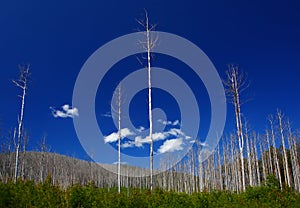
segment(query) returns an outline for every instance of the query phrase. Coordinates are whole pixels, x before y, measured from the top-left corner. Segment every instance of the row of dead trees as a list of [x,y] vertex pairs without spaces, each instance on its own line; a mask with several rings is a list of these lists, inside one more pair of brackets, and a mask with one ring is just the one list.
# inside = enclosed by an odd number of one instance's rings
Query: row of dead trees
[[265,185],[267,180],[268,175],[274,175],[278,180],[280,189],[291,188],[300,193],[300,169],[299,165],[300,157],[300,152],[299,133],[293,132],[288,120],[284,120],[282,113],[278,112],[276,117],[269,120],[270,126],[263,135],[245,129],[245,146],[241,157],[239,141],[236,134],[232,134],[227,137],[223,137],[212,155],[207,160],[202,163],[198,163],[202,147],[200,144],[189,153],[185,159],[174,167],[171,167],[173,155],[171,155],[162,163],[163,168],[171,168],[162,174],[162,179],[160,182],[160,186],[167,190],[172,190],[190,193],[201,191],[226,190],[233,192],[241,192],[245,190],[247,186],[251,187]]
[[[239,145],[235,134],[232,134],[227,137],[224,136],[218,146],[208,159],[201,163],[198,162],[202,148],[201,144],[197,145],[194,149],[187,154],[183,161],[173,166],[175,156],[170,153],[166,157],[160,164],[162,169],[168,170],[153,176],[153,186],[163,189],[189,193],[218,190],[225,190],[233,192],[242,192],[244,189],[242,181],[242,168],[239,150]],[[136,167],[131,167],[127,165],[121,165],[122,174],[118,181],[118,175],[109,171],[93,162],[80,160],[74,158],[47,152],[47,149],[40,149],[40,152],[32,152],[20,151],[19,158],[20,167],[18,173],[18,177],[25,180],[33,180],[37,182],[44,182],[50,174],[52,183],[61,186],[65,188],[73,184],[87,185],[92,180],[97,187],[104,187],[108,189],[118,186],[119,182],[121,187],[150,188],[150,177],[143,177],[149,174],[149,170]],[[244,171],[246,186],[260,186],[265,184],[268,175],[274,175],[278,180],[281,189],[289,187],[300,193],[299,159],[299,152],[300,148],[299,141],[299,134],[291,130],[288,120],[283,120],[283,134],[285,145],[282,142],[280,121],[277,114],[270,123],[270,126],[264,134],[259,134],[249,131],[245,134]],[[5,182],[14,179],[16,153],[13,151],[9,152],[2,149],[0,156],[0,181]],[[135,175],[139,177],[130,177],[130,175]]]

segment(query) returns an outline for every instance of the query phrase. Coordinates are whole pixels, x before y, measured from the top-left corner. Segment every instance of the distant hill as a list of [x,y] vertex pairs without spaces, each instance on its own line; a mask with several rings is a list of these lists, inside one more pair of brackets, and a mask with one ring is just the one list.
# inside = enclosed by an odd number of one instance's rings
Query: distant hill
[[[78,159],[63,155],[47,152],[26,152],[25,154],[21,152],[20,154],[19,171],[19,178],[33,180],[37,182],[45,181],[47,176],[51,176],[53,184],[59,185],[65,187],[74,184],[84,185],[94,180],[95,185],[99,187],[113,187],[117,186],[117,165],[105,164],[100,165],[96,163]],[[148,172],[147,170],[122,164],[121,169],[122,172],[121,181],[122,186],[138,186],[143,185],[140,183],[146,183],[147,179],[135,178],[128,177],[125,175],[144,175]],[[0,155],[0,180],[6,181],[12,178],[15,168],[15,153],[4,153]]]

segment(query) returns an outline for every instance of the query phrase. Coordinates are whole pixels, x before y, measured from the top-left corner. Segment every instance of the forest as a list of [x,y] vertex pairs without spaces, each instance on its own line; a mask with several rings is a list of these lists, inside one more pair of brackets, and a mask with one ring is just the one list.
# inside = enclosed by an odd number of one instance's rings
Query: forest
[[[162,170],[167,170],[162,172],[153,168],[152,110],[151,103],[151,50],[154,45],[149,38],[150,31],[147,19],[145,27],[147,56],[149,120],[150,127],[150,168],[146,169],[122,164],[120,157],[117,165],[109,164],[98,164],[90,160],[86,161],[50,152],[47,146],[46,138],[44,138],[39,146],[39,151],[27,151],[28,138],[23,124],[25,113],[25,101],[30,73],[30,66],[21,66],[19,79],[12,82],[21,90],[21,103],[17,126],[9,136],[1,138],[0,171],[0,207],[259,207],[300,207],[300,145],[299,141],[300,132],[292,126],[290,120],[279,109],[266,119],[267,126],[264,132],[256,132],[250,129],[243,116],[241,94],[246,86],[244,78],[237,65],[230,65],[227,72],[227,76],[224,80],[224,87],[227,93],[228,102],[233,104],[236,129],[227,135],[224,133],[219,143],[213,152],[209,152],[209,157],[202,162],[202,144],[197,141],[184,158],[174,166],[176,154],[167,153],[164,159],[159,164]],[[120,131],[121,112],[119,101],[118,109],[119,123],[119,143],[121,139]],[[120,154],[120,142],[118,152]],[[134,174],[138,177],[130,177]]]
[[[224,134],[215,151],[203,162],[199,163],[202,147],[200,143],[196,143],[189,153],[180,162],[173,166],[174,155],[168,153],[160,164],[162,169],[167,170],[159,173],[153,172],[153,189],[151,189],[151,175],[147,176],[150,170],[126,165],[113,165],[105,164],[99,165],[90,160],[82,160],[50,152],[45,137],[39,145],[39,151],[27,151],[28,136],[21,125],[22,119],[19,119],[19,130],[17,127],[9,138],[2,138],[0,159],[0,207],[171,207],[242,207],[255,207],[259,206],[272,207],[297,207],[300,203],[300,173],[299,166],[300,154],[299,131],[293,129],[289,120],[280,110],[267,118],[268,127],[263,134],[248,130],[248,124],[238,120],[240,109],[234,108],[237,116],[237,130],[228,136]],[[20,82],[17,83],[23,92],[27,89],[24,85],[27,71],[21,68]],[[235,104],[238,97],[234,88],[229,88]],[[238,72],[237,68],[230,68],[229,81],[233,74]],[[24,115],[23,108],[24,102],[21,106],[21,115]],[[118,168],[120,175],[115,173]],[[139,177],[129,177],[134,174]]]

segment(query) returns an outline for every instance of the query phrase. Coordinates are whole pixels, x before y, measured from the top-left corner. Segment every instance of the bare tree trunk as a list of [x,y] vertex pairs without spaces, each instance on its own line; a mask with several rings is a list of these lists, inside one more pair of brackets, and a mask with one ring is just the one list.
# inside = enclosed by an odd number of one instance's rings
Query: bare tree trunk
[[219,143],[218,150],[218,166],[219,176],[219,180],[220,186],[219,184],[219,189],[222,190],[224,189],[223,185],[223,181],[222,170],[221,159],[220,148],[221,148]]
[[214,151],[214,154],[211,155],[211,165],[210,169],[212,174],[212,181],[211,179],[212,184],[211,186],[214,191],[216,190],[216,174],[217,176],[216,171],[216,161],[215,163],[216,159],[216,155]]
[[292,169],[292,173],[294,185],[294,189],[299,192],[300,191],[299,182],[300,173],[299,172],[299,166],[298,168],[299,163],[298,161],[296,148],[295,137],[293,134],[290,123],[289,121],[287,122],[289,135],[288,138],[288,140],[290,149],[290,153]]
[[[260,186],[261,180],[260,176],[260,172],[258,160],[258,156],[257,145],[256,140],[257,142],[256,136],[254,136],[254,145],[253,143],[254,148],[255,160],[256,165],[257,177],[257,185]],[[259,134],[257,137],[259,138]]]
[[22,66],[19,66],[20,72],[20,76],[18,80],[17,81],[13,80],[13,82],[16,86],[21,88],[22,89],[21,102],[20,115],[18,119],[18,125],[17,134],[17,138],[15,138],[16,151],[15,164],[14,182],[18,181],[17,180],[18,174],[18,170],[19,154],[22,137],[23,123],[24,114],[25,104],[25,99],[27,90],[28,78],[30,74],[29,73],[29,66],[26,67],[26,68]]
[[277,114],[279,123],[279,129],[281,137],[283,151],[284,165],[284,169],[285,179],[288,186],[289,187],[291,187],[289,172],[288,163],[286,148],[284,134],[283,120],[282,122],[283,116],[282,114],[279,110]]
[[229,166],[228,162],[229,158],[227,156],[227,150],[229,153],[229,150],[228,150],[225,138],[224,136],[223,145],[223,153],[224,169],[224,174],[225,186],[225,190],[230,190],[229,184],[230,182],[229,170]]
[[[40,165],[40,182],[43,182],[44,180],[44,174],[45,176],[44,172],[46,172],[45,161],[46,163],[45,158],[45,154],[47,150],[46,141],[46,137],[45,134],[40,145],[41,152]],[[55,177],[53,173],[52,176],[53,177]]]
[[236,160],[236,169],[237,173],[236,171],[237,175],[237,188],[238,192],[241,192],[243,188],[241,170],[241,159],[239,154],[240,154],[238,149],[237,149],[235,154]]
[[120,154],[121,150],[121,87],[119,87],[118,90],[118,193],[120,193],[121,180],[120,179],[121,163],[121,152]]
[[281,190],[282,190],[282,181],[280,169],[278,156],[277,155],[275,139],[275,135],[273,121],[271,117],[269,120],[270,123],[271,133],[272,140],[273,152],[275,162],[276,170],[276,174],[279,181]]
[[26,150],[29,138],[29,137],[26,133],[25,131],[23,142],[23,150],[22,159],[21,174],[23,180],[25,180],[25,168],[26,154]]
[[235,110],[236,123],[238,140],[239,148],[239,152],[241,165],[242,183],[242,190],[245,191],[245,178],[244,157],[243,153],[244,145],[244,139],[242,122],[241,113],[240,92],[242,90],[241,87],[243,87],[243,78],[238,72],[238,67],[236,66],[229,66],[229,69],[227,73],[228,79],[227,83],[224,83],[229,87],[228,92],[233,99],[233,102]]
[[196,163],[194,151],[191,150],[191,164],[190,162],[191,167],[190,168],[191,172],[191,176],[190,176],[191,178],[190,183],[191,193],[195,192],[196,185],[195,180],[195,169]]
[[150,149],[150,189],[152,192],[153,188],[153,166],[153,135],[152,137],[153,131],[152,133],[153,129],[152,108],[152,94],[151,75],[151,51],[152,49],[155,45],[155,41],[151,39],[150,34],[152,27],[150,29],[148,15],[146,11],[145,12],[145,23],[138,21],[145,29],[146,40],[145,47],[145,48],[147,52],[147,62],[148,82],[148,109],[149,125],[149,129]]
[[[270,169],[269,170],[269,174],[273,174],[274,173],[273,168],[273,160],[271,152],[271,148],[270,141],[269,133],[270,132],[266,131],[266,135],[267,143],[268,146],[267,146],[269,157],[269,165]],[[274,148],[276,148],[275,146]]]
[[247,152],[247,158],[248,166],[249,180],[250,186],[253,187],[253,180],[252,176],[253,176],[252,172],[251,161],[251,155],[250,155],[251,153],[249,145],[249,134],[247,125],[245,125],[245,136]]
[[203,190],[203,183],[204,185],[203,176],[203,162],[201,156],[201,148],[202,148],[199,142],[198,145],[198,153],[199,169],[198,173],[199,177],[199,191],[202,192]]
[[264,182],[265,184],[266,182],[266,175],[267,177],[266,173],[265,160],[265,158],[263,152],[264,154],[264,152],[262,144],[262,142],[259,142],[259,144],[261,155],[262,167],[263,171],[262,171]]
[[238,177],[237,162],[235,156],[235,151],[236,153],[235,148],[234,139],[235,139],[233,135],[231,135],[230,140],[231,157],[231,169],[232,185],[232,189],[230,190],[234,191],[238,191]]

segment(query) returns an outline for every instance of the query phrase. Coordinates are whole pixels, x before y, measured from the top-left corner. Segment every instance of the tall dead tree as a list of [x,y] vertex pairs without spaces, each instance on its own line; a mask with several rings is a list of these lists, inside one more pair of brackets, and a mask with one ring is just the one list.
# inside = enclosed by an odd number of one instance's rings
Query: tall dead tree
[[147,42],[142,42],[143,46],[147,53],[147,63],[148,81],[148,102],[149,130],[150,150],[150,189],[152,192],[153,188],[153,160],[153,135],[152,137],[153,132],[153,128],[152,109],[152,94],[151,73],[151,52],[154,47],[155,47],[157,40],[155,39],[151,36],[151,32],[154,28],[154,25],[150,26],[149,24],[149,20],[148,15],[146,10],[145,12],[145,22],[144,22],[137,20],[137,22],[143,26],[145,31],[146,41]]
[[147,61],[148,79],[148,100],[149,104],[148,108],[149,112],[149,129],[150,147],[150,189],[152,192],[153,188],[153,146],[152,127],[153,129],[152,122],[152,101],[151,82],[151,55],[150,34],[148,18],[147,13],[146,14],[146,29],[147,47]]
[[121,87],[119,87],[118,90],[118,104],[117,102],[118,108],[118,193],[120,193],[121,179],[120,180],[121,163]]
[[18,96],[22,99],[21,100],[20,114],[18,118],[18,123],[17,134],[15,138],[15,146],[16,152],[15,161],[15,165],[14,182],[18,181],[17,180],[18,175],[18,171],[19,153],[22,139],[23,123],[24,114],[25,104],[25,99],[27,91],[28,84],[28,80],[30,75],[30,65],[22,66],[21,65],[19,66],[20,72],[19,79],[17,80],[13,80],[13,83],[22,90],[22,94]]
[[286,147],[285,143],[284,130],[283,119],[283,115],[278,109],[277,114],[279,124],[279,128],[281,139],[283,151],[284,170],[285,180],[288,187],[291,187],[289,171],[288,162]]
[[245,191],[245,178],[244,157],[244,138],[242,120],[241,108],[240,93],[248,86],[245,86],[246,82],[244,81],[246,81],[243,75],[239,73],[238,66],[234,65],[230,65],[228,70],[227,73],[227,79],[224,83],[227,87],[227,91],[226,89],[227,94],[231,99],[235,109],[235,113],[236,123],[238,141],[239,149],[239,155],[241,164],[242,178],[242,190]]
[[122,135],[121,130],[122,132],[121,125],[121,112],[122,100],[121,83],[116,90],[115,93],[115,97],[114,95],[116,102],[115,101],[116,108],[112,103],[111,107],[114,113],[116,113],[118,117],[118,138],[117,142],[118,150],[118,154],[117,171],[117,175],[118,189],[118,193],[120,193],[121,185],[121,143]]

